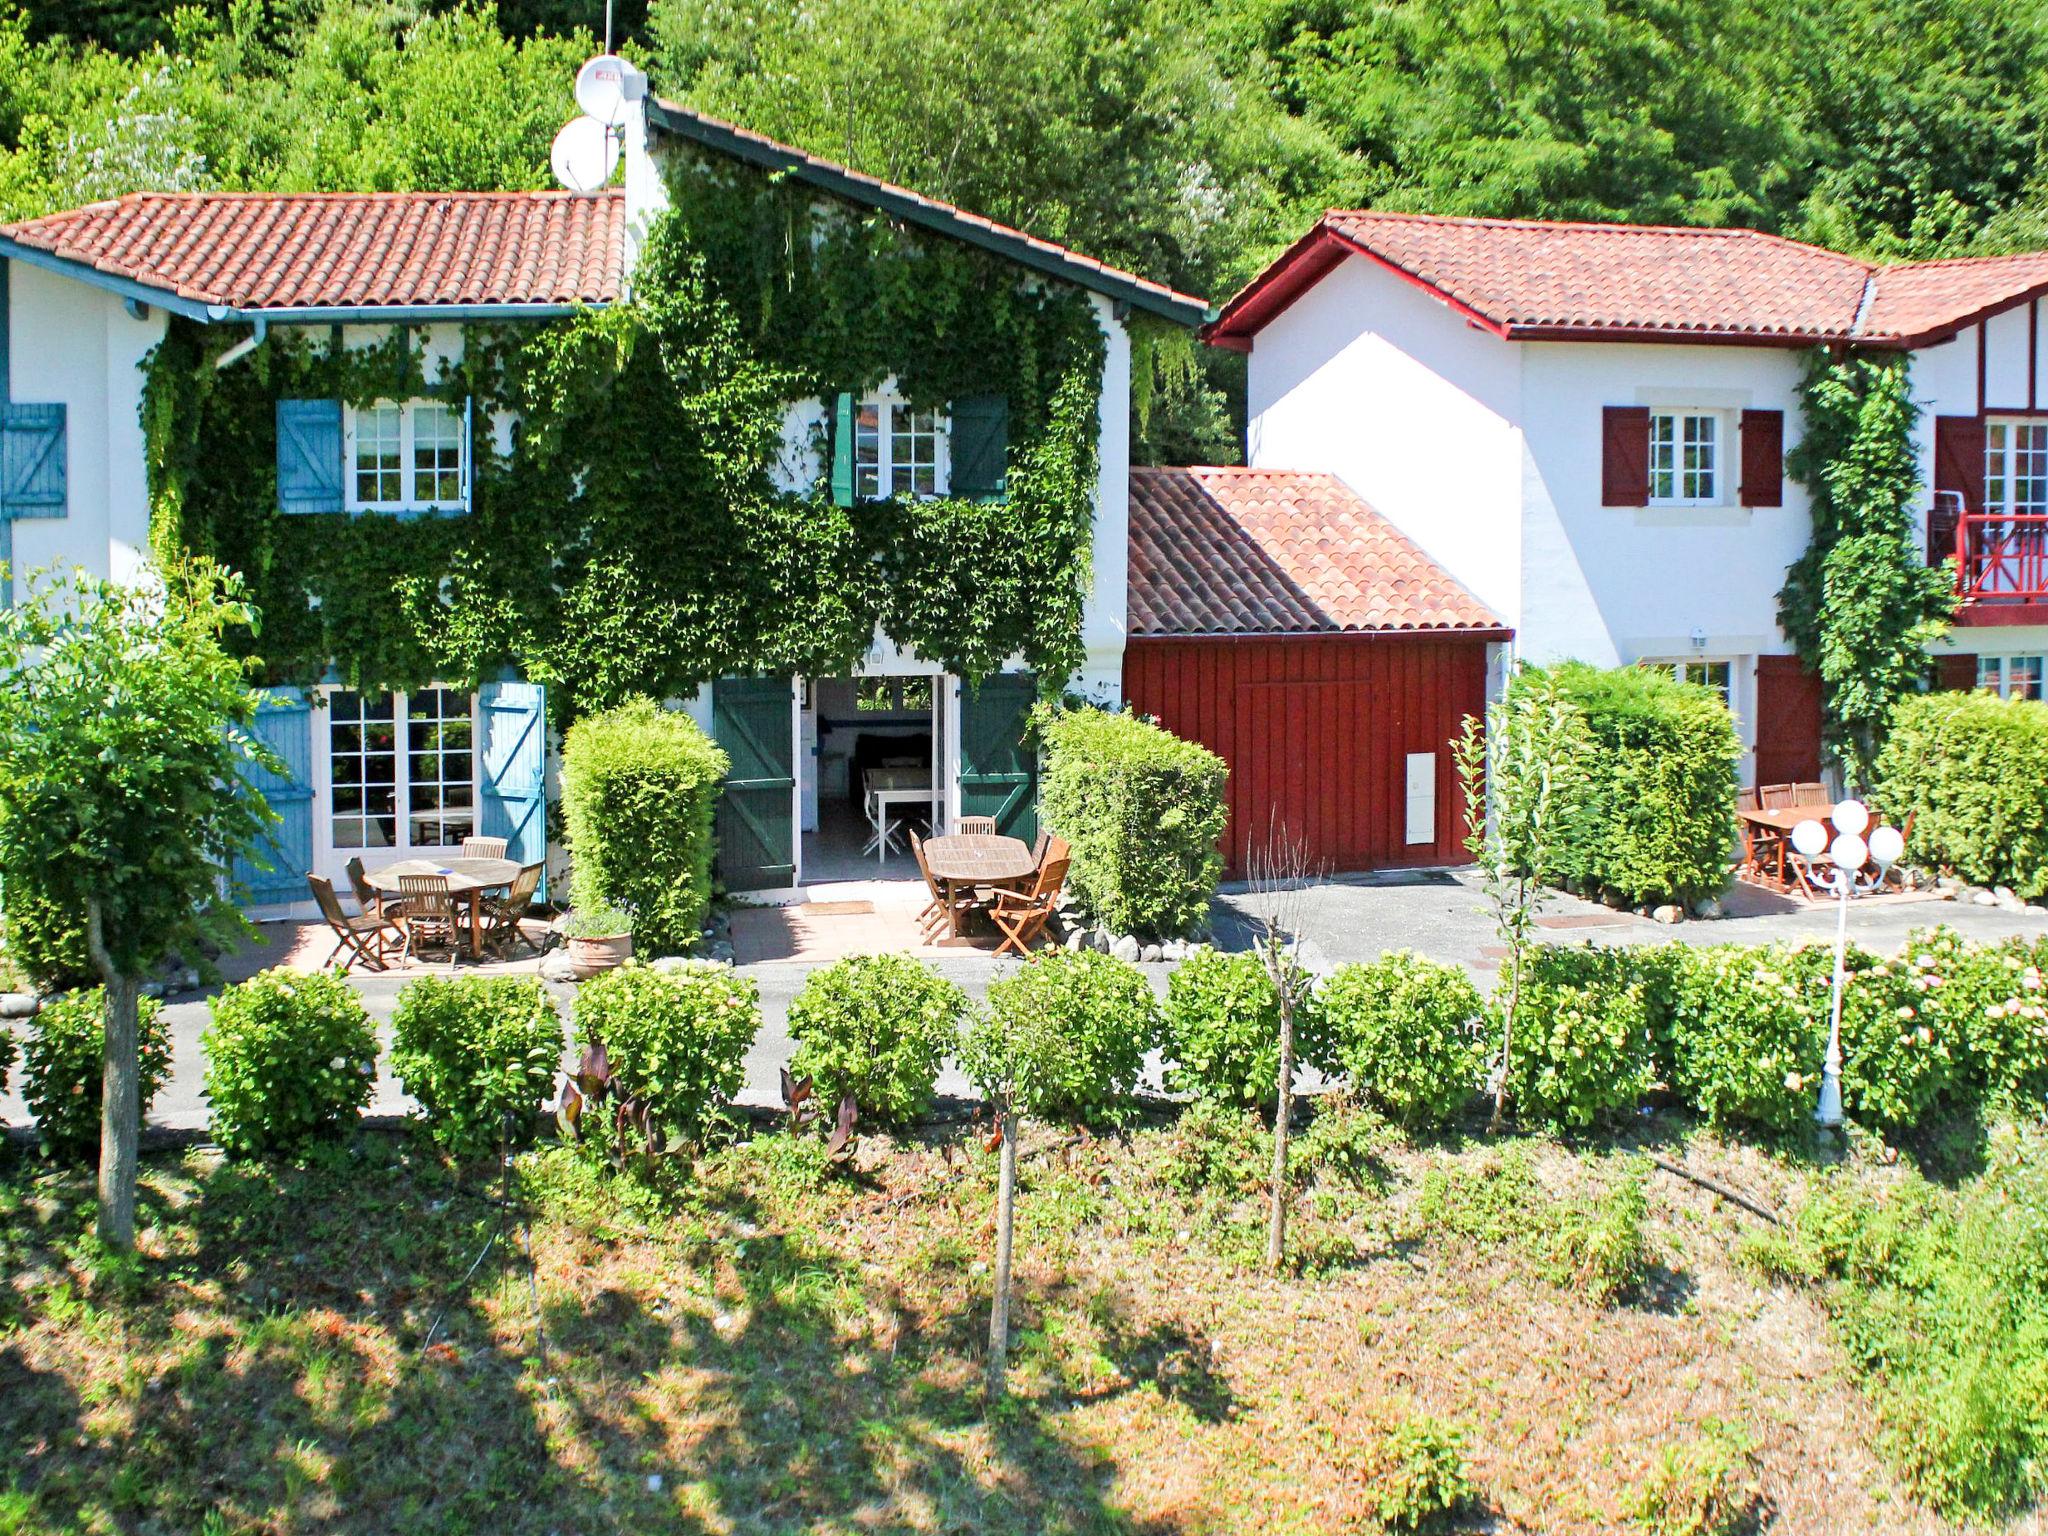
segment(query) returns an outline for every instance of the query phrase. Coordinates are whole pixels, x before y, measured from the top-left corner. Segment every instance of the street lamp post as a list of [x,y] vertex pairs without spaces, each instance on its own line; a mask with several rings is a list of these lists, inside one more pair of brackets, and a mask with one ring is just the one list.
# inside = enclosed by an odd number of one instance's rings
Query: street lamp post
[[[1846,935],[1850,897],[1880,888],[1889,869],[1903,853],[1903,837],[1897,829],[1884,824],[1870,831],[1867,843],[1863,834],[1871,826],[1869,810],[1853,798],[1836,805],[1831,816],[1834,835],[1831,841],[1828,826],[1816,819],[1800,822],[1791,834],[1794,848],[1806,859],[1817,862],[1825,851],[1830,868],[1827,886],[1837,899],[1838,917],[1834,956],[1830,1027],[1821,1090],[1814,1120],[1824,1129],[1838,1128],[1842,1122],[1840,1030],[1845,982]],[[1863,872],[1874,864],[1874,872],[1866,877]]]

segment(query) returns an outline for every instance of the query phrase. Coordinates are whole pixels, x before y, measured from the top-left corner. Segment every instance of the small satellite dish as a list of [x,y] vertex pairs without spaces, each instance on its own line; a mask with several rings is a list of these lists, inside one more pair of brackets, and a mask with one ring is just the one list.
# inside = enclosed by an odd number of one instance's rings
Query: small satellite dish
[[596,191],[608,183],[620,157],[620,145],[607,125],[593,117],[585,116],[571,120],[555,137],[551,151],[551,164],[555,177],[564,188],[579,193]]
[[590,58],[579,70],[574,89],[575,102],[583,112],[604,125],[617,125],[623,116],[627,95],[628,64],[616,55],[606,54]]

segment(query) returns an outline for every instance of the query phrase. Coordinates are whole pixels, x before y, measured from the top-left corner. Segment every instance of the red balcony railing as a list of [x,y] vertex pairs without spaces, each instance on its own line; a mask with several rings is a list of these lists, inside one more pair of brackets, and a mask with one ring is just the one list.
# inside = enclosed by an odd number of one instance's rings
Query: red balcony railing
[[1963,512],[1953,496],[1943,494],[1928,516],[1928,558],[1931,563],[1954,556],[1958,567],[1958,590],[1965,603],[2014,604],[2048,602],[2048,515],[2018,515]]

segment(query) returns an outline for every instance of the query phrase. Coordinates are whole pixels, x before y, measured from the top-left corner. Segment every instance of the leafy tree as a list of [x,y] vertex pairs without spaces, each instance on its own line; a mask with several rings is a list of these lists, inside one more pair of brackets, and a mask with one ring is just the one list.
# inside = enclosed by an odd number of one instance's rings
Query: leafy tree
[[74,574],[32,578],[26,602],[0,613],[0,868],[61,909],[82,916],[90,956],[106,994],[98,1232],[110,1247],[132,1249],[140,1111],[139,996],[144,978],[174,955],[190,959],[249,931],[235,907],[234,859],[253,852],[273,814],[244,777],[253,763],[280,770],[283,765],[247,733],[260,702],[220,639],[228,627],[257,623],[236,576],[197,563],[154,573],[126,587]]
[[1788,458],[1789,469],[1809,488],[1813,537],[1780,593],[1780,624],[1823,684],[1825,738],[1853,787],[1867,784],[1893,705],[1925,680],[1927,645],[1944,633],[1956,603],[1953,565],[1925,566],[1917,546],[1914,513],[1921,489],[1911,433],[1919,412],[1911,399],[1905,360],[1856,355],[1836,361],[1816,350],[1802,389],[1805,436]]

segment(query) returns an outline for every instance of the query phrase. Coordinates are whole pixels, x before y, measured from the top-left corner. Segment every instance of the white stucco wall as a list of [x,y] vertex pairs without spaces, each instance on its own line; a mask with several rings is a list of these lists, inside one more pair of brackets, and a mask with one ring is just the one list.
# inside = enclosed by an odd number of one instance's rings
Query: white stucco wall
[[148,506],[140,416],[141,361],[164,334],[164,315],[154,309],[141,321],[130,316],[117,296],[16,260],[9,263],[9,398],[15,401],[66,404],[68,506],[65,518],[17,520],[13,526],[15,593],[28,573],[46,566],[78,566],[97,576],[129,580],[147,557]]
[[1099,469],[1091,555],[1091,580],[1082,615],[1084,659],[1078,683],[1083,692],[1105,704],[1120,704],[1122,661],[1128,629],[1128,504],[1131,443],[1130,426],[1131,355],[1129,336],[1109,300],[1098,294],[1090,297],[1107,345],[1099,404]]

